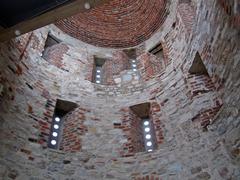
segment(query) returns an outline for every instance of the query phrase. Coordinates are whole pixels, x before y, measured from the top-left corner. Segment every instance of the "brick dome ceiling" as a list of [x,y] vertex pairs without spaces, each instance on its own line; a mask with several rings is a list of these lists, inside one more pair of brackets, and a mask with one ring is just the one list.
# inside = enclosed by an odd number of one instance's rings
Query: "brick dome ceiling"
[[60,21],[56,23],[56,26],[69,35],[82,41],[96,46],[104,47],[119,48],[123,48],[130,47],[138,45],[146,40],[151,37],[152,34],[158,30],[165,20],[167,11],[166,6],[166,0],[112,0],[110,2],[84,13],[80,13],[69,18]]

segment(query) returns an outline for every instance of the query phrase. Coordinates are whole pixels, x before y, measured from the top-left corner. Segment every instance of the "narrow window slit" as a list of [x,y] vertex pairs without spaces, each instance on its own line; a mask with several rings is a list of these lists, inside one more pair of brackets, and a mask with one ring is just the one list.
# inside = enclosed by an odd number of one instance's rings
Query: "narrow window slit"
[[103,66],[105,62],[105,59],[101,58],[99,58],[95,57],[95,61],[94,65],[95,63],[93,70],[93,82],[95,82],[97,84],[102,84],[103,80],[103,74],[104,74],[103,70]]
[[151,152],[158,148],[157,147],[155,133],[154,125],[153,125],[150,113],[151,113],[150,108],[150,103],[143,103],[141,104],[135,105],[130,107],[130,108],[139,119],[139,126],[142,132],[138,132],[140,133],[139,135],[142,139],[141,138],[140,142],[143,143],[144,150],[147,152]]
[[67,101],[61,100],[58,99],[55,107],[54,114],[52,119],[51,130],[49,135],[48,146],[50,148],[55,149],[59,149],[60,146],[63,126],[64,116],[66,115],[76,108],[77,106],[75,103]]

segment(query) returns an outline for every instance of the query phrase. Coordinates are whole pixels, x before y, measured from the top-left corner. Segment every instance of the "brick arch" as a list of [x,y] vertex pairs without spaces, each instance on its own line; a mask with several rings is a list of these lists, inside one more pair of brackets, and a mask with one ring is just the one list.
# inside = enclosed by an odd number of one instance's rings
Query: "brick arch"
[[167,0],[153,0],[150,2],[147,0],[113,0],[103,5],[87,12],[78,14],[67,19],[62,20],[56,23],[56,26],[65,32],[73,37],[81,40],[87,43],[102,47],[108,47],[119,48],[130,47],[135,46],[143,42],[149,38],[152,34],[158,30],[163,23],[167,15]]

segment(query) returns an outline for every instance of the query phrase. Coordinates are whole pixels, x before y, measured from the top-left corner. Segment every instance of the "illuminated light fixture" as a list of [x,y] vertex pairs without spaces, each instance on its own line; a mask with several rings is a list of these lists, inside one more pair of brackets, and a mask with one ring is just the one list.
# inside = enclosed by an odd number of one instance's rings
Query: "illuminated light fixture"
[[58,117],[56,117],[55,120],[56,122],[60,122],[60,118]]
[[135,63],[137,61],[133,60],[132,59],[132,63]]
[[149,132],[150,130],[150,128],[148,127],[144,129],[146,131],[144,132]]
[[97,69],[97,73],[100,73],[102,71],[98,70]]
[[102,76],[98,75],[95,77],[99,78]]
[[147,144],[147,146],[152,146],[152,142],[150,141],[148,141]]
[[136,67],[136,64],[131,65],[134,67]]
[[52,135],[52,136],[57,137],[58,135],[58,133],[57,132],[53,132]]
[[21,34],[20,30],[15,30],[15,32],[14,32],[16,36],[22,35]]
[[56,140],[51,140],[51,144],[54,145],[56,145],[57,141],[56,143]]
[[151,135],[149,134],[148,134],[144,137],[147,139],[151,139]]
[[145,121],[144,124],[146,126],[150,125],[149,124],[149,121]]
[[59,125],[55,124],[54,127],[54,129],[59,129]]
[[98,80],[95,82],[99,84],[101,82]]
[[137,71],[137,69],[133,69],[133,71]]
[[90,5],[87,1],[84,5],[84,8],[88,10],[92,7]]
[[149,148],[148,152],[152,152],[154,150],[150,149]]

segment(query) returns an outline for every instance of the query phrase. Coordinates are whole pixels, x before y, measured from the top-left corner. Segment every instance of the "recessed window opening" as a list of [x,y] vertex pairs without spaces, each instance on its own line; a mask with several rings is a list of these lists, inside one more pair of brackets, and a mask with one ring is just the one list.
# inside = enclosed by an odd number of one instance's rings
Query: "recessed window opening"
[[135,105],[130,107],[133,112],[140,118],[140,123],[139,121],[141,127],[142,133],[141,131],[141,136],[143,139],[143,140],[145,151],[150,152],[151,152],[156,149],[156,140],[154,127],[152,123],[152,121],[150,117],[150,103],[143,103],[141,104]]
[[98,83],[96,84],[101,84],[102,82],[103,70],[103,66],[105,62],[105,59],[99,58],[95,58],[95,66],[93,74],[93,82]]
[[191,67],[190,66],[189,73],[192,74],[201,75],[205,75],[209,77],[208,71],[207,70],[198,52],[197,52]]
[[150,120],[149,118],[142,118],[143,136],[144,135],[145,150],[148,152],[152,152],[155,149],[154,144],[153,131]]
[[190,90],[192,98],[193,97],[198,96],[209,92],[211,91],[215,91],[216,89],[215,85],[212,81],[211,77],[210,77],[206,68],[199,54],[200,53],[196,53],[195,57],[191,66],[188,72],[189,72],[188,77],[189,86],[192,88]]
[[133,71],[136,72],[137,70],[137,66],[136,61],[137,60],[133,59],[131,61],[131,66]]
[[136,53],[136,49],[128,49],[124,50],[124,51],[128,57],[129,58],[130,66],[131,66],[130,69],[132,69],[135,73],[137,70],[137,63],[136,59],[137,57]]
[[46,39],[43,53],[42,54],[43,57],[45,57],[49,49],[53,46],[60,43],[62,41],[59,40],[55,37],[49,33],[48,34],[47,39]]
[[158,44],[151,49],[150,48],[149,53],[153,54],[154,55],[158,58],[163,58],[163,49],[161,43]]
[[54,114],[52,119],[51,130],[49,136],[48,147],[54,149],[59,149],[59,147],[61,139],[63,125],[64,117],[66,114],[73,110],[77,107],[77,104],[76,104],[72,102],[61,100],[58,99],[55,107]]

